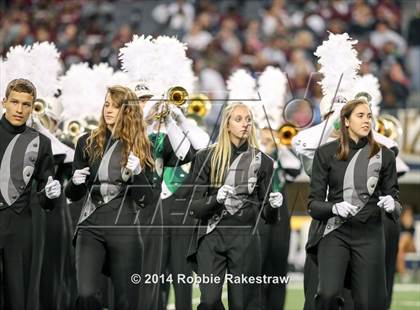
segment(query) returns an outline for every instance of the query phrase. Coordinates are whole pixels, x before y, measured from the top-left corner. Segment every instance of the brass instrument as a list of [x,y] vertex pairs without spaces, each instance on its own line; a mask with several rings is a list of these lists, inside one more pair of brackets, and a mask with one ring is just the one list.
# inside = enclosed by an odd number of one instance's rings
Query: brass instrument
[[166,99],[164,99],[160,104],[159,102],[159,107],[160,111],[155,115],[155,119],[159,120],[162,119],[168,115],[169,111],[169,104],[173,104],[177,106],[177,107],[181,107],[187,101],[188,97],[188,92],[182,87],[180,86],[170,87],[169,89],[166,93]]
[[43,99],[39,99],[39,98],[35,100],[33,109],[33,113],[36,115],[42,115],[46,113],[47,108],[47,104]]
[[376,121],[376,129],[378,133],[393,140],[396,140],[402,133],[402,127],[400,121],[395,117],[391,115],[387,114],[383,114],[378,117]]
[[93,117],[89,117],[89,116],[84,119],[85,123],[86,123],[84,127],[84,131],[89,133],[96,129],[98,126],[98,121]]
[[174,104],[178,107],[180,107],[187,101],[188,97],[188,92],[183,87],[179,86],[175,86],[170,88],[167,93],[167,97],[169,102]]
[[63,132],[60,138],[60,140],[64,142],[65,144],[75,146],[78,138],[81,134],[85,132],[86,125],[85,125],[83,121],[81,121],[73,119],[74,120],[69,120],[65,122],[63,128]]
[[284,145],[289,146],[291,145],[293,137],[297,135],[298,131],[295,126],[288,124],[284,124],[286,125],[281,126],[279,130],[277,132],[277,137],[279,142]]
[[46,101],[42,99],[39,98],[35,100],[33,110],[34,116],[38,118],[42,125],[49,130],[51,130],[53,125],[51,120],[47,113],[48,106]]
[[187,108],[187,116],[195,116],[199,118],[204,118],[209,112],[211,108],[211,104],[208,97],[206,95],[202,94],[198,94],[196,95],[192,95],[189,101],[189,104]]

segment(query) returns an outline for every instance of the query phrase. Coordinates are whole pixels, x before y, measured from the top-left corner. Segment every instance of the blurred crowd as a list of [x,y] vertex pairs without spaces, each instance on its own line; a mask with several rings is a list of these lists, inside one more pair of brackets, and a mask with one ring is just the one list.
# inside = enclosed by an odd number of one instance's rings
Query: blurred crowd
[[[408,22],[407,31],[402,31],[402,6],[399,0],[326,0],[219,1],[203,0],[146,1],[42,0],[15,0],[5,2],[0,18],[0,55],[4,56],[10,47],[17,44],[30,44],[35,41],[54,41],[61,53],[65,68],[76,62],[86,61],[92,64],[107,62],[115,68],[119,68],[118,50],[137,33],[175,35],[189,45],[188,55],[194,60],[194,68],[199,79],[201,89],[210,93],[224,93],[226,79],[237,67],[246,67],[256,74],[269,65],[277,66],[287,73],[291,91],[289,97],[305,96],[318,103],[322,94],[317,82],[321,76],[312,73],[317,71],[316,58],[313,54],[317,47],[327,36],[329,31],[335,33],[348,32],[351,37],[358,40],[357,49],[362,62],[361,73],[372,73],[379,78],[383,97],[382,109],[404,108],[411,91],[420,91],[420,36],[418,32],[420,20],[420,4],[416,5],[418,10]],[[121,2],[129,8],[131,3],[140,9],[121,11]],[[145,29],[143,19],[150,19],[156,27]]]

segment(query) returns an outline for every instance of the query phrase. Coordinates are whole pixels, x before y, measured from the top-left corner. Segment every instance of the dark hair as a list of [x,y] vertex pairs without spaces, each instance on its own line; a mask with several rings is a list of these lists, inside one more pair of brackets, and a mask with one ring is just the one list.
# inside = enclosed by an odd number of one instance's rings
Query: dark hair
[[[340,136],[339,140],[340,142],[339,146],[337,150],[336,156],[338,160],[347,160],[349,153],[349,142],[350,138],[349,136],[348,129],[346,126],[345,120],[348,120],[356,107],[362,104],[368,104],[366,100],[362,99],[355,99],[350,101],[344,105],[341,111],[340,118]],[[368,142],[370,146],[370,150],[369,159],[380,151],[380,147],[379,143],[375,141],[371,130],[367,136]]]
[[34,85],[31,81],[21,78],[11,80],[7,86],[5,94],[5,98],[7,99],[12,91],[21,92],[30,94],[33,98],[33,103],[36,99],[37,95],[36,89]]

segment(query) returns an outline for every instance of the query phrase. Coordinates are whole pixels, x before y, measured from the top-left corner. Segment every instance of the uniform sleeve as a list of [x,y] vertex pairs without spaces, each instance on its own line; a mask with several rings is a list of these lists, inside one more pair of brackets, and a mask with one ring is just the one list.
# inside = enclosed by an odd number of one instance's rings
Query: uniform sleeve
[[395,209],[393,213],[387,213],[386,211],[387,216],[391,217],[393,220],[397,221],[401,213],[402,207],[399,198],[399,189],[397,173],[396,168],[396,159],[394,153],[388,149],[384,149],[384,163],[381,169],[381,182],[380,186],[381,196],[385,196],[388,195],[392,196],[395,202]]
[[333,203],[325,201],[326,200],[328,185],[328,173],[329,169],[328,160],[324,154],[323,154],[321,149],[318,149],[315,153],[312,168],[312,172],[310,184],[310,190],[308,206],[308,212],[311,217],[318,220],[326,220],[333,216],[332,209]]
[[51,199],[47,198],[45,191],[45,187],[47,183],[50,176],[54,178],[54,164],[50,140],[48,138],[40,137],[42,146],[41,151],[39,155],[39,160],[37,172],[35,178],[37,181],[37,197],[42,208],[45,209],[50,210],[54,208],[56,203],[60,198]]
[[86,153],[86,146],[87,134],[79,138],[77,142],[73,163],[72,167],[72,171],[71,175],[70,180],[67,184],[65,189],[65,193],[66,197],[73,201],[79,200],[85,196],[87,189],[86,183],[78,185],[75,185],[72,180],[72,177],[75,171],[75,170],[79,170],[89,166],[89,162],[88,157]]
[[209,195],[210,183],[210,156],[208,152],[198,152],[192,163],[193,167],[193,172],[190,179],[193,186],[189,208],[189,215],[195,218],[203,220],[209,219],[210,217],[223,208],[223,205],[218,203],[216,199],[217,194]]
[[174,151],[167,135],[166,134],[163,143],[163,152],[162,156],[164,161],[164,166],[169,167],[181,166],[183,164],[191,162],[194,157],[195,153],[195,151],[191,146],[187,154],[184,159],[185,160],[180,160],[176,155]]
[[261,203],[260,208],[263,208],[262,213],[262,217],[269,223],[274,223],[277,218],[277,214],[278,208],[272,208],[269,202],[269,195],[271,191],[271,187],[274,171],[274,162],[270,159],[263,158],[264,163],[259,176],[257,185],[258,187],[258,199]]

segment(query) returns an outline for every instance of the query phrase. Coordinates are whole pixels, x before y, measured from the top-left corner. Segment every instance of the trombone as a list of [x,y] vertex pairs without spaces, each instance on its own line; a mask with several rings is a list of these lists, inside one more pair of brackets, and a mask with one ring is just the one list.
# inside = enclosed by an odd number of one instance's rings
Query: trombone
[[157,113],[156,113],[154,118],[157,120],[161,120],[169,114],[169,104],[173,104],[178,107],[179,107],[183,106],[188,99],[188,93],[185,88],[184,88],[180,86],[176,86],[168,89],[166,93],[166,99],[162,100],[158,105],[160,109],[161,110]]

